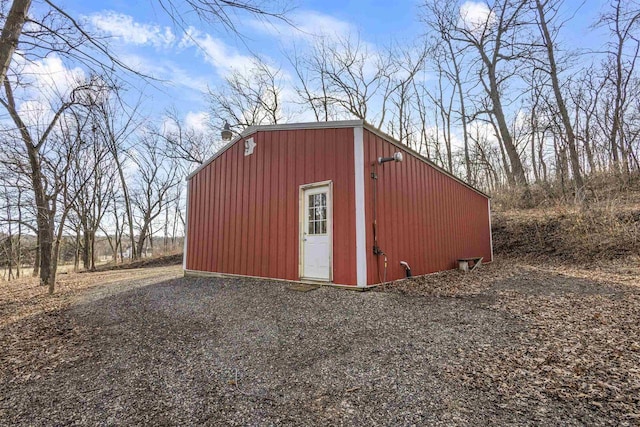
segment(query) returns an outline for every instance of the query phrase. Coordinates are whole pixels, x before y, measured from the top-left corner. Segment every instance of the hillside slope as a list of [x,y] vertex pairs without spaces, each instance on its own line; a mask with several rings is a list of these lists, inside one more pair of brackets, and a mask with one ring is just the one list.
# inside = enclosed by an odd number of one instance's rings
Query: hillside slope
[[494,250],[497,255],[520,257],[540,257],[557,261],[578,262],[607,261],[640,257],[640,202],[632,200],[586,205],[582,207],[568,206],[549,207],[524,210],[493,211],[493,234]]

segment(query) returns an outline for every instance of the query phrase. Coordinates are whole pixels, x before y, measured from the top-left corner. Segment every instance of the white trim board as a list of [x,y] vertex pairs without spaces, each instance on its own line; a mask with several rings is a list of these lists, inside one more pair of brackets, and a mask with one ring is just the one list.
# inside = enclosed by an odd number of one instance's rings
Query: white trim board
[[366,245],[365,200],[365,176],[364,143],[363,138],[364,132],[363,125],[354,127],[354,181],[355,185],[354,198],[355,205],[356,261],[356,275],[358,287],[367,287],[367,262]]
[[492,232],[492,228],[491,207],[491,201],[492,200],[488,199],[488,211],[489,227],[490,241],[491,257],[491,261],[493,261],[494,257],[493,245]]
[[183,245],[184,243],[183,254],[183,270],[187,271],[187,259],[188,245],[187,240],[188,230],[189,220],[188,222],[189,216],[190,190],[190,182],[188,181],[186,182],[187,186],[186,209],[185,215],[184,236],[184,240]]

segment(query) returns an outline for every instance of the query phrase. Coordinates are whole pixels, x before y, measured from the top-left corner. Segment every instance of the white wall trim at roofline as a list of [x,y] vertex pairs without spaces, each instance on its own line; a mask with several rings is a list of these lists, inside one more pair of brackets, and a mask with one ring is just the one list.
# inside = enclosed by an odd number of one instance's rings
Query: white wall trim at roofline
[[355,213],[356,253],[356,275],[358,287],[367,287],[367,268],[366,235],[365,210],[365,172],[364,168],[365,164],[364,156],[363,125],[354,127],[354,153]]

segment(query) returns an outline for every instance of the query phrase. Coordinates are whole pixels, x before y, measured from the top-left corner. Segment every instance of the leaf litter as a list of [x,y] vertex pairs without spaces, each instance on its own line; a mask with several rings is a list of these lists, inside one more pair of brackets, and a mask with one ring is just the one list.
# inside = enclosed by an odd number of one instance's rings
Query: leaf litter
[[522,259],[504,259],[467,274],[456,271],[449,271],[391,283],[381,287],[380,291],[416,296],[463,298],[484,297],[485,308],[513,317],[527,325],[524,333],[513,334],[511,345],[497,347],[479,346],[449,369],[448,374],[475,388],[496,391],[502,400],[501,407],[511,409],[533,404],[542,405],[555,400],[583,406],[610,419],[614,425],[640,425],[640,278],[638,266],[633,261],[598,264],[590,270],[560,263],[546,263],[539,266]]

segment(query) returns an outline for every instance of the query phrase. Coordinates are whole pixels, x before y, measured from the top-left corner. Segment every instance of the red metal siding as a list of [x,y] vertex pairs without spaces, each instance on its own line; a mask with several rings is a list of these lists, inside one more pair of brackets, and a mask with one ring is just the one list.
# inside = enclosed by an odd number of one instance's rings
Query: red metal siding
[[299,252],[299,185],[330,180],[333,184],[333,282],[341,284],[356,284],[355,247],[354,163],[353,128],[329,129],[260,131],[252,135],[257,145],[252,155],[244,157],[244,142],[240,140],[189,180],[189,196],[186,269],[191,270],[226,273],[297,280],[299,276],[298,264]]
[[[455,268],[459,258],[482,256],[487,261],[491,260],[491,249],[489,223],[488,199],[405,151],[402,163],[390,162],[377,166],[377,201],[378,245],[388,256],[387,281],[406,277],[400,261],[408,261],[414,275],[423,274]],[[379,157],[390,157],[394,152],[404,151],[375,134],[364,129],[366,243],[367,251],[367,284],[380,283],[384,269],[383,256],[377,257],[373,254],[373,181],[370,176],[372,163]]]

